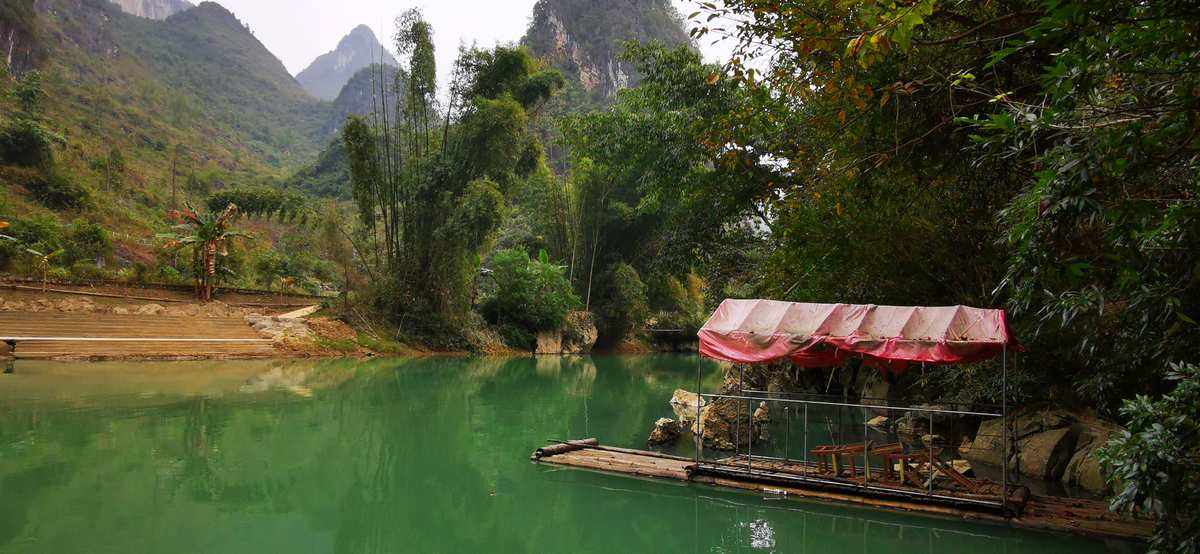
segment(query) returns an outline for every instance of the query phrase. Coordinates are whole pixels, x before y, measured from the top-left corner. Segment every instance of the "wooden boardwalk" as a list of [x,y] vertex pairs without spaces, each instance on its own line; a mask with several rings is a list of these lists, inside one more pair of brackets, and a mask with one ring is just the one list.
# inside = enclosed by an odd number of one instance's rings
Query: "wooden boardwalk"
[[[978,510],[922,500],[917,494],[909,497],[857,494],[852,491],[804,486],[757,476],[753,479],[725,473],[719,474],[697,471],[693,459],[643,451],[597,446],[582,446],[563,452],[534,453],[531,459],[537,462],[635,476],[677,480],[783,496],[919,513],[935,516],[1011,525],[1015,527],[1068,533],[1091,537],[1130,540],[1144,540],[1152,531],[1154,522],[1110,513],[1102,501],[1041,496],[1033,495],[1023,499],[1023,509],[1018,517],[1008,517],[997,511]],[[815,468],[799,463],[771,462],[771,466],[759,466],[766,471],[783,470],[796,474],[813,473]]]
[[15,358],[22,359],[180,359],[213,357],[246,358],[272,356],[275,352],[272,341],[263,339],[243,318],[176,317],[146,315],[82,314],[47,312],[0,312],[0,338],[16,340]]

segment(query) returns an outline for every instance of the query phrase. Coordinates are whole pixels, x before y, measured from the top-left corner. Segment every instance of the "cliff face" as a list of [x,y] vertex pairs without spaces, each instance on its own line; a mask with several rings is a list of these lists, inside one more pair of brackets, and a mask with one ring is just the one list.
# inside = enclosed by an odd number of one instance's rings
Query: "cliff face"
[[534,7],[532,22],[521,44],[529,47],[536,56],[547,59],[569,79],[578,83],[593,100],[603,102],[611,100],[619,90],[638,85],[641,77],[629,63],[619,59],[622,42],[632,40],[647,42],[657,41],[669,46],[691,44],[681,17],[668,0],[540,0]]
[[309,93],[318,98],[332,102],[356,74],[373,63],[381,63],[388,66],[397,67],[398,63],[382,46],[371,29],[361,24],[340,41],[336,49],[320,56],[308,67],[297,75],[296,79]]
[[137,16],[151,19],[162,20],[174,14],[195,7],[185,0],[109,0],[119,6],[126,13]]

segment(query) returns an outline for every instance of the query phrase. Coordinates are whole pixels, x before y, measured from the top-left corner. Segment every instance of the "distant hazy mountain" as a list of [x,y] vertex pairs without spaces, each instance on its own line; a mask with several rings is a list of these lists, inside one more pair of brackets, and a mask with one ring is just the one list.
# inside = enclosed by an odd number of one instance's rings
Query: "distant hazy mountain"
[[305,69],[297,75],[296,79],[309,93],[318,98],[329,101],[335,100],[346,85],[359,71],[373,63],[380,63],[394,67],[399,65],[393,56],[384,49],[371,29],[363,24],[354,29],[339,42],[336,49],[320,56]]
[[191,3],[185,0],[109,0],[120,6],[125,13],[151,19],[162,20],[174,14],[195,7]]
[[358,71],[344,86],[333,102],[330,118],[322,130],[324,136],[338,133],[349,115],[367,115],[372,113],[379,102],[381,83],[386,90],[390,101],[398,71],[396,67],[373,64]]
[[621,42],[631,40],[645,42],[658,41],[670,46],[691,43],[681,17],[668,0],[539,0],[534,7],[531,24],[522,42],[538,57],[549,59],[570,81],[579,85],[594,100],[605,101],[614,97],[619,90],[638,85],[640,77],[631,65],[618,59]]

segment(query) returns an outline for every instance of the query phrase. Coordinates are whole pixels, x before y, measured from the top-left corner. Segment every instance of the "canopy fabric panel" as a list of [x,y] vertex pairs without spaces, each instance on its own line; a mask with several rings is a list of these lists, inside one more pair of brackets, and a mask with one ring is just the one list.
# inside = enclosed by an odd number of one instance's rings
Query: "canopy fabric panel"
[[738,363],[764,363],[786,359],[804,367],[828,367],[838,365],[851,358],[860,357],[872,365],[901,371],[910,362],[945,363],[964,363],[984,360],[1000,354],[1006,347],[1017,349],[1019,345],[1012,336],[1005,311],[961,306],[939,307],[906,307],[865,305],[794,303],[768,300],[729,300],[724,301],[699,332],[701,354],[711,358]]

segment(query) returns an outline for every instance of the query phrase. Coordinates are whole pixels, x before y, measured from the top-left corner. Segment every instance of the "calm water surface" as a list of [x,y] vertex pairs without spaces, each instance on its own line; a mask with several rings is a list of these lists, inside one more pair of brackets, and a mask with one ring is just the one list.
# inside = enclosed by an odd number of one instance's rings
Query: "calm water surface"
[[694,358],[658,356],[556,359],[462,359],[300,362],[296,361],[85,364],[17,363],[14,374],[0,375],[0,553],[151,552],[287,552],[312,553],[459,552],[588,552],[1039,553],[1127,551],[1126,545],[893,513],[777,499],[680,483],[636,479],[530,464],[529,452],[549,439],[594,436],[609,444],[640,447],[653,420],[671,413],[666,401],[676,387],[694,388]]

